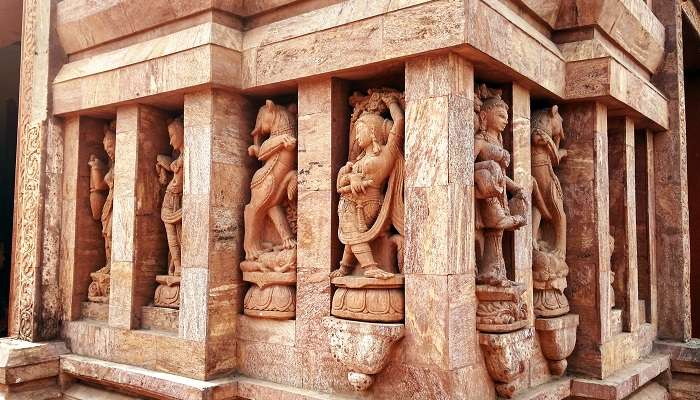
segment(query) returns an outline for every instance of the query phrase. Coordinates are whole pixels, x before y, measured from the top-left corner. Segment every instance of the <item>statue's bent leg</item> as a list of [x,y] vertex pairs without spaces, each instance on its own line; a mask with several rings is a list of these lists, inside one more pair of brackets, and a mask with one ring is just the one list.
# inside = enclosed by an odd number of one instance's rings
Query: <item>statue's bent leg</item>
[[375,261],[373,255],[372,250],[368,243],[360,243],[351,246],[352,251],[359,262],[364,271],[363,275],[366,277],[382,279],[388,279],[394,276],[395,274],[382,270]]
[[293,234],[290,229],[288,223],[285,211],[281,205],[276,205],[268,210],[268,214],[272,221],[279,235],[282,239],[283,243],[283,247],[286,249],[291,249],[296,248],[296,241]]
[[260,241],[260,231],[262,228],[262,220],[260,217],[261,213],[259,208],[253,205],[256,199],[253,197],[250,204],[246,205],[244,211],[244,223],[245,227],[244,248],[247,260],[255,260],[263,253]]
[[340,268],[330,273],[330,277],[333,278],[349,275],[353,271],[353,266],[352,264],[355,258],[350,246],[349,245],[345,245],[342,259],[340,263]]
[[169,271],[169,275],[170,274],[178,276],[181,274],[180,244],[178,240],[177,225],[167,223],[165,224],[167,240],[169,248],[173,263],[173,271]]

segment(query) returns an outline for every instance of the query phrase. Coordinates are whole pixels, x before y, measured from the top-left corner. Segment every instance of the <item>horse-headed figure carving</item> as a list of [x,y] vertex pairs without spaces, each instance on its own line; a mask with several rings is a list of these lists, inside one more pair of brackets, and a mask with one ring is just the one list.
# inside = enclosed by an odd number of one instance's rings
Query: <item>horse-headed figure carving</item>
[[259,317],[279,319],[295,318],[296,255],[297,169],[297,118],[296,103],[285,107],[268,100],[258,111],[255,126],[251,133],[254,142],[248,149],[248,154],[264,164],[254,173],[251,183],[251,201],[245,206],[244,215],[245,232],[244,239],[244,248],[247,259],[240,264],[244,280],[254,283],[249,289],[244,300],[244,312],[248,315]]
[[[262,254],[273,250],[273,245],[263,240],[265,225],[270,220],[281,241],[276,247],[286,250],[296,249],[296,237],[290,226],[286,206],[290,205],[295,208],[297,189],[297,135],[296,106],[284,107],[267,100],[266,104],[259,109],[254,129],[251,134],[255,143],[248,148],[249,155],[263,162],[263,166],[255,172],[251,182],[251,201],[245,208],[244,214],[245,224],[245,234],[244,247],[247,261],[257,261]],[[260,266],[263,270],[267,267],[261,263]],[[276,272],[286,272],[276,268]]]
[[563,120],[558,111],[557,105],[536,111],[531,115],[531,137],[532,153],[531,162],[533,181],[533,213],[533,253],[534,311],[539,316],[554,316],[566,314],[569,309],[568,302],[563,292],[567,285],[566,280],[568,269],[565,259],[566,255],[566,216],[564,210],[562,188],[554,170],[568,152],[560,148],[560,144],[565,135],[563,128]]

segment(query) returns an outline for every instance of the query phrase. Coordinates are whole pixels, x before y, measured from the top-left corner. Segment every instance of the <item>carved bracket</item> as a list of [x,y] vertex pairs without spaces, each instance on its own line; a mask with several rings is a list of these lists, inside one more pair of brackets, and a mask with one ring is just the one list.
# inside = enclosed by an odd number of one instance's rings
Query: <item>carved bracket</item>
[[491,377],[496,383],[496,390],[501,397],[511,398],[516,389],[516,380],[525,372],[526,366],[526,361],[532,356],[534,349],[534,328],[526,328],[514,332],[498,334],[480,333],[479,338],[479,343],[484,354],[487,369]]
[[369,388],[374,380],[373,376],[381,371],[387,365],[393,345],[404,336],[405,329],[404,324],[378,323],[371,323],[339,319],[334,317],[325,317],[323,323],[328,332],[331,352],[334,358],[349,370],[348,379],[352,386],[358,391],[363,391]]
[[548,360],[551,373],[559,376],[563,375],[567,367],[567,362],[566,358],[573,352],[576,341],[576,330],[579,323],[579,318],[577,314],[568,314],[563,316],[554,318],[536,318],[535,325],[540,341],[540,345],[543,353]]

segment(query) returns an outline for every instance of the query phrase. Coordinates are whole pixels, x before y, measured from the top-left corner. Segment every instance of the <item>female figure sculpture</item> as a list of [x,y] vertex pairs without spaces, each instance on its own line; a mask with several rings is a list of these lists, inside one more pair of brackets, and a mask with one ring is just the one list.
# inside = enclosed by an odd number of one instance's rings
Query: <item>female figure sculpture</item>
[[[372,242],[381,236],[386,236],[401,251],[403,244],[403,191],[404,169],[403,146],[404,128],[403,95],[394,89],[369,90],[367,98],[356,94],[351,100],[355,108],[351,123],[352,144],[350,161],[340,169],[337,180],[337,190],[341,197],[338,208],[340,241],[345,245],[339,269],[331,273],[332,278],[341,277],[352,273],[357,260],[363,276],[369,278],[388,279],[394,276],[391,265],[381,265],[376,261]],[[389,230],[392,225],[399,234],[389,237]],[[398,258],[399,270],[402,266],[402,255],[398,250]],[[392,119],[386,119],[382,115],[387,109]]]
[[[525,200],[522,188],[506,175],[506,169],[510,163],[510,154],[503,146],[502,133],[508,122],[508,105],[500,98],[500,91],[491,91],[482,84],[476,100],[478,129],[475,135],[475,146],[474,150],[475,160],[474,170],[475,180],[477,242],[476,246],[478,271],[477,283],[500,287],[509,287],[515,284],[506,277],[505,263],[502,252],[502,239],[504,230],[515,230],[525,225]],[[507,192],[513,193],[514,197],[509,203]]]
[[109,277],[111,266],[113,188],[114,184],[113,169],[115,156],[116,134],[116,125],[114,121],[105,126],[103,143],[104,149],[109,159],[106,163],[92,153],[88,163],[90,167],[90,202],[93,219],[101,222],[104,241],[105,255],[105,265],[97,271],[91,274],[92,282],[88,289],[88,297],[90,301],[107,303],[109,299]]
[[160,275],[155,278],[160,285],[156,288],[154,299],[154,305],[159,306],[175,308],[179,307],[180,297],[180,278],[182,269],[181,260],[182,230],[182,198],[184,177],[183,160],[182,156],[184,149],[184,124],[181,116],[168,122],[168,131],[170,142],[176,156],[174,160],[172,156],[161,154],[157,156],[156,169],[161,185],[167,185],[163,199],[161,211],[161,219],[165,226],[169,252],[168,275]]
[[340,268],[330,273],[331,281],[337,288],[333,297],[331,314],[337,317],[370,322],[399,322],[404,318],[403,267],[404,203],[403,198],[404,164],[403,149],[404,127],[404,94],[392,89],[368,90],[367,97],[356,92],[349,100],[354,109],[351,119],[349,162],[339,170],[337,181],[337,191],[341,195],[338,207],[339,225],[339,238],[344,247]]

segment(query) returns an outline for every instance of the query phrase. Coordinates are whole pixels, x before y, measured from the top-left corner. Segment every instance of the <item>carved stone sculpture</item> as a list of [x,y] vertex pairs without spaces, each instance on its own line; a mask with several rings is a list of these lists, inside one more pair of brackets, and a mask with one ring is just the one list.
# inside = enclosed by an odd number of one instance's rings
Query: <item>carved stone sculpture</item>
[[535,328],[538,334],[541,348],[544,356],[548,361],[550,372],[554,375],[560,376],[564,374],[568,364],[566,358],[573,352],[576,341],[576,332],[579,322],[579,318],[577,314],[567,314],[563,316],[551,318],[537,318],[535,322]]
[[566,155],[567,151],[560,148],[560,142],[564,138],[563,119],[559,114],[557,105],[552,107],[536,111],[531,116],[531,135],[532,155],[531,162],[533,181],[533,227],[533,257],[534,311],[537,316],[552,317],[566,314],[569,310],[569,303],[563,292],[567,284],[568,267],[566,263],[566,218],[563,205],[563,195],[560,182],[553,170]]
[[[502,133],[508,122],[508,106],[501,98],[501,91],[488,89],[485,85],[481,85],[475,94],[475,133],[474,150],[475,160],[474,171],[475,193],[476,235],[476,256],[478,269],[477,282],[477,296],[479,303],[477,310],[477,323],[483,332],[508,332],[522,328],[527,317],[527,306],[520,298],[525,289],[507,278],[502,248],[503,234],[505,230],[514,230],[526,225],[527,204],[522,188],[506,175],[506,169],[510,163],[510,154],[503,146]],[[509,192],[513,194],[512,199],[507,198]]]
[[101,222],[105,251],[105,265],[97,271],[90,274],[92,281],[88,289],[88,299],[94,302],[109,303],[112,237],[112,212],[114,177],[113,172],[116,142],[116,121],[112,122],[104,127],[104,137],[103,141],[104,149],[108,157],[107,161],[102,160],[92,153],[88,162],[90,169],[90,203],[93,219]]
[[253,283],[246,294],[244,302],[244,313],[253,316],[280,319],[295,318],[296,251],[297,141],[296,105],[284,107],[267,100],[265,105],[259,109],[254,129],[251,133],[254,143],[248,149],[249,155],[264,163],[255,173],[251,183],[251,199],[244,212],[245,231],[244,244],[246,260],[241,263],[244,280]]
[[182,116],[168,122],[168,131],[170,139],[170,144],[174,150],[173,155],[158,155],[156,163],[156,171],[159,177],[159,182],[166,187],[161,210],[161,219],[165,226],[169,250],[168,265],[168,275],[157,275],[156,280],[159,284],[155,291],[154,304],[161,307],[179,308],[180,302],[181,260],[182,232],[182,198],[184,177],[183,160],[182,155],[184,148],[184,126]]
[[356,92],[349,100],[354,109],[351,119],[349,161],[340,169],[337,179],[337,191],[341,195],[338,207],[339,225],[339,237],[344,249],[339,268],[331,273],[332,283],[338,288],[334,293],[331,314],[339,317],[366,321],[385,322],[397,322],[403,320],[403,275],[399,274],[403,265],[404,204],[403,199],[404,167],[403,147],[404,127],[404,95],[394,89],[369,90],[366,96]]
[[526,379],[524,375],[527,360],[531,357],[534,349],[534,333],[532,327],[507,334],[489,334],[481,333],[479,336],[479,343],[484,355],[485,363],[490,376],[496,383],[495,388],[500,397],[511,398],[518,387],[516,381],[522,376]]
[[344,320],[332,317],[325,317],[323,323],[329,334],[331,353],[335,359],[348,369],[348,380],[357,391],[363,391],[369,388],[374,380],[373,375],[381,371],[386,366],[393,345],[404,336],[404,324],[379,324]]

